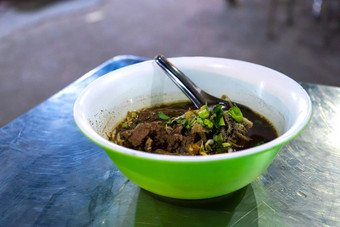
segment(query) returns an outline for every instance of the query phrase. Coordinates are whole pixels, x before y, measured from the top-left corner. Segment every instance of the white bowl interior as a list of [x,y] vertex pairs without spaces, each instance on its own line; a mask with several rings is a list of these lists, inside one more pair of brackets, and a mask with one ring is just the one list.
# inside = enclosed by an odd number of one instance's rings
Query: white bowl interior
[[[241,61],[227,59],[203,57],[183,57],[169,59],[199,86],[207,92],[218,97],[224,94],[228,95],[233,101],[241,103],[261,114],[271,121],[281,137],[275,143],[281,143],[298,133],[308,123],[311,113],[311,103],[308,95],[300,85],[288,77],[274,70],[261,66]],[[129,150],[104,140],[112,130],[126,115],[127,111],[135,110],[160,104],[189,100],[153,61],[147,61],[111,72],[98,79],[89,85],[78,98],[75,104],[74,111],[75,120],[79,128],[92,139],[116,150]],[[261,146],[270,146],[269,143]]]

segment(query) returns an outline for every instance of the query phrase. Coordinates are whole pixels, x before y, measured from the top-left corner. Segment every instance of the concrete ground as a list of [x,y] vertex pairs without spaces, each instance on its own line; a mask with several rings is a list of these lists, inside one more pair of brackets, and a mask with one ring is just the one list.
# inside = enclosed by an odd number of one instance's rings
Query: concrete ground
[[[267,66],[283,73],[298,81],[340,86],[340,41],[338,33],[333,35],[328,46],[324,46],[321,23],[312,17],[311,1],[296,1],[293,26],[286,26],[286,13],[284,1],[280,1],[273,26],[276,39],[269,39],[267,35],[269,18],[268,14],[269,0],[240,1],[236,6],[230,6],[226,0],[185,0],[166,0],[162,1],[146,0],[141,1],[135,0],[90,0],[48,1],[44,0],[16,1],[0,1],[0,127],[24,113],[104,61],[116,55],[127,54],[149,57],[151,58],[158,54],[162,54],[168,57],[181,56],[212,56],[239,59]],[[338,26],[332,22],[332,27]]]

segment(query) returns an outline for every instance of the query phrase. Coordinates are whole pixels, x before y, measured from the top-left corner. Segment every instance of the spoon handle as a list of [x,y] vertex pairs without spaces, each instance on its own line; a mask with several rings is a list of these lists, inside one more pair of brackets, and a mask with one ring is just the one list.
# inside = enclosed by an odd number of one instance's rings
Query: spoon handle
[[194,104],[197,109],[198,109],[205,103],[206,99],[202,96],[201,92],[202,92],[200,88],[198,87],[187,77],[176,67],[166,58],[163,56],[159,55],[155,57],[155,59],[156,63],[164,70],[169,77],[182,91]]

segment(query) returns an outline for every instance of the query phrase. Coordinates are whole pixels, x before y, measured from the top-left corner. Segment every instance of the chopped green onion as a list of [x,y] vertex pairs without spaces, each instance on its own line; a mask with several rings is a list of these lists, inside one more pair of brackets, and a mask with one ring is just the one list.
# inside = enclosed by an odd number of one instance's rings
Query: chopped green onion
[[225,126],[225,122],[223,117],[221,117],[219,122],[219,126]]
[[238,122],[241,122],[243,119],[243,115],[240,109],[235,105],[235,106],[230,108],[228,111],[228,112],[233,119]]
[[212,112],[215,113],[217,114],[215,115],[219,115],[223,114],[223,112],[222,105],[218,104],[213,108]]
[[220,134],[216,134],[213,136],[213,140],[218,143],[221,144],[223,141],[223,137],[221,133]]
[[225,149],[225,147],[230,147],[231,145],[232,144],[225,142],[227,143],[222,143],[222,145]]
[[122,124],[123,129],[124,128],[128,128],[129,126],[126,122]]
[[224,120],[223,117],[223,110],[221,105],[219,104],[218,104],[213,108],[212,112],[214,117],[213,117],[212,121],[215,127],[218,129],[221,127],[219,126],[225,126]]
[[170,117],[166,115],[161,111],[158,113],[158,117],[161,119],[166,120],[170,119]]
[[204,124],[203,119],[202,118],[198,118],[196,122],[202,125]]
[[132,112],[131,115],[132,118],[136,118],[137,116],[136,112]]
[[198,113],[199,117],[203,119],[205,119],[209,117],[210,113],[211,112],[207,109],[209,108],[207,108],[203,110]]
[[183,119],[178,119],[177,123],[178,121],[178,123],[183,125],[184,127],[186,123],[187,122],[185,118]]
[[204,119],[204,125],[208,127],[208,128],[212,128],[213,127],[213,123],[208,119]]
[[188,120],[188,124],[192,127],[196,121],[196,119],[194,118],[190,120]]

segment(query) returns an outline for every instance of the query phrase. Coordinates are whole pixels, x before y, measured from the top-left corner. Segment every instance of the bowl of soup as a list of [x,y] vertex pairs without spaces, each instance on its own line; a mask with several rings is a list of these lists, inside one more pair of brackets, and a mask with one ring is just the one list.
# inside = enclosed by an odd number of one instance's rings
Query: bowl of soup
[[[142,62],[113,71],[97,79],[81,92],[74,105],[74,119],[79,129],[92,141],[102,147],[117,168],[130,180],[142,188],[156,194],[168,197],[182,199],[203,199],[221,196],[235,191],[247,185],[263,173],[273,161],[282,147],[304,130],[312,117],[312,106],[308,94],[298,83],[287,76],[270,68],[247,62],[223,58],[203,57],[180,57],[168,59],[191,79],[196,85],[212,95],[219,97],[226,97],[234,103],[237,103],[252,111],[247,112],[244,109],[224,111],[201,108],[197,110],[190,104],[188,99],[153,60]],[[239,135],[238,127],[246,127],[247,131]],[[243,118],[233,117],[233,113],[237,115],[241,110]],[[274,133],[269,135],[266,131]]]

